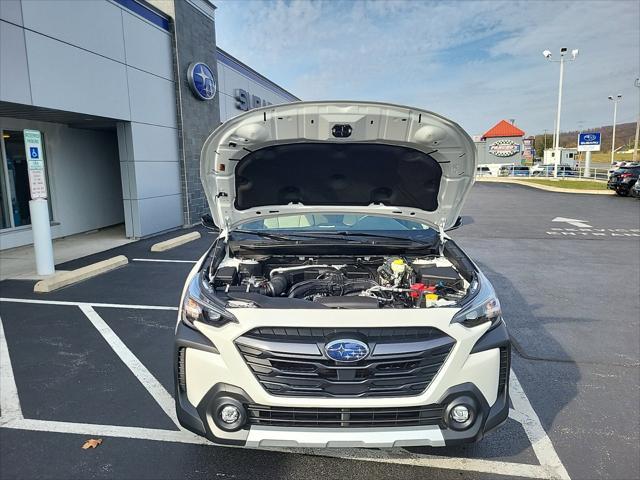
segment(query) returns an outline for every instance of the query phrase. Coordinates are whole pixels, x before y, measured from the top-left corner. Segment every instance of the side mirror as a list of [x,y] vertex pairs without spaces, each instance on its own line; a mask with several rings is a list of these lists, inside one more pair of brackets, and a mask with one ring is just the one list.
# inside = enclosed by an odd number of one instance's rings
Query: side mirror
[[216,225],[213,220],[211,215],[210,214],[206,214],[201,217],[201,224],[207,229],[212,231],[219,232],[220,230]]
[[463,225],[463,221],[461,216],[459,216],[453,226],[446,230],[447,231],[455,230]]

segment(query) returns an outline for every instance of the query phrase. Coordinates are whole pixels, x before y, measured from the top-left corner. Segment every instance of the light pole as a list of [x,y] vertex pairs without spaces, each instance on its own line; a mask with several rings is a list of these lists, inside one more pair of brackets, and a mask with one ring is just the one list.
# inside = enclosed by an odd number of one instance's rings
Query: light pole
[[[560,62],[560,70],[559,83],[557,112],[555,128],[554,149],[554,178],[557,178],[558,163],[558,159],[560,155],[559,146],[560,122],[561,112],[562,94],[564,70],[565,56],[568,50],[566,47],[560,48],[560,60],[552,60],[552,52],[548,50],[543,51],[543,54],[546,59],[552,62]],[[579,52],[578,48],[571,51],[571,61],[575,60]]]
[[617,105],[621,100],[623,95],[619,94],[616,96],[609,96],[608,99],[613,102],[614,106],[613,123],[612,141],[611,152],[611,164],[614,164],[615,145],[616,126],[617,120]]
[[[638,157],[638,146],[640,130],[640,112],[639,112],[636,124],[636,128],[634,144],[633,159],[632,157],[633,162],[636,162]],[[635,87],[640,88],[640,78],[636,78],[635,82],[634,83]],[[639,110],[640,108],[640,101],[639,103]]]

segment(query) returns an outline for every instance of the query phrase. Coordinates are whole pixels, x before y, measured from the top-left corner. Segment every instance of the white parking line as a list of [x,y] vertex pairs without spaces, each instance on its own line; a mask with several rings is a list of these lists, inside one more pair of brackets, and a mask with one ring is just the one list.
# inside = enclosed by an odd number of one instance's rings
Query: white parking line
[[[469,471],[532,478],[551,479],[543,466],[477,459],[456,458],[414,454],[402,449],[369,450],[365,449],[299,449],[277,448],[260,448],[264,450],[292,454],[299,454],[392,464],[397,464],[428,468]],[[43,432],[77,434],[94,437],[108,437],[125,438],[205,445],[214,445],[205,438],[189,434],[189,432],[146,428],[50,421],[43,420],[19,419],[7,423],[1,426],[7,428]],[[247,448],[230,445],[224,448]]]
[[117,355],[132,372],[140,382],[156,401],[165,413],[174,423],[177,427],[181,428],[176,416],[174,399],[159,382],[129,349],[101,317],[97,313],[90,305],[80,305],[79,308],[90,321]]
[[0,319],[0,411],[2,416],[0,418],[0,426],[6,421],[19,420],[23,418],[16,384],[14,376],[1,317]]
[[550,478],[556,478],[567,480],[570,478],[565,468],[557,454],[547,434],[542,426],[540,421],[514,372],[511,371],[509,392],[514,409],[522,414],[525,418],[525,422],[520,422],[526,433],[538,458],[543,466],[548,469]]
[[62,433],[77,434],[95,437],[110,437],[127,438],[196,444],[206,444],[210,443],[207,439],[179,430],[171,430],[121,426],[65,422],[31,419],[15,419],[2,425],[2,427],[6,428],[57,433]]
[[[408,465],[423,467],[533,478],[571,480],[515,374],[511,370],[510,393],[513,406],[509,414],[510,418],[522,425],[540,465],[535,465],[512,462],[416,454],[403,449],[298,449],[270,448],[266,450],[375,462]],[[1,389],[0,402],[1,411],[0,426],[6,428],[100,436],[105,436],[196,444],[211,444],[209,441],[185,430],[171,430],[24,419],[22,413],[1,319],[0,320],[0,364],[1,368],[0,385]],[[7,302],[78,306],[97,329],[114,351],[130,369],[167,415],[179,427],[175,414],[173,398],[95,311],[93,307],[130,308],[157,310],[178,310],[174,307],[74,302],[5,298],[0,299]]]
[[0,302],[17,303],[43,304],[48,305],[57,305],[74,306],[89,305],[96,308],[109,308],[132,309],[155,310],[177,311],[179,307],[167,306],[157,306],[147,305],[125,304],[101,303],[74,302],[70,301],[38,300],[40,299],[25,299],[5,297],[0,297]]
[[185,263],[194,264],[198,261],[184,260],[161,259],[150,259],[138,258],[134,258],[133,261],[141,262],[145,262],[174,263]]

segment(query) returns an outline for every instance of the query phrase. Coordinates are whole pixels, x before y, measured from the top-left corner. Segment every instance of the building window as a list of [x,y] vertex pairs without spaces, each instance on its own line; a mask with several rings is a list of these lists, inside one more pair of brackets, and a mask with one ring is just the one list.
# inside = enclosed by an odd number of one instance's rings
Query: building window
[[30,197],[30,191],[27,160],[26,156],[23,132],[18,130],[2,130],[2,165],[0,165],[0,228],[4,229],[31,225],[29,205]]

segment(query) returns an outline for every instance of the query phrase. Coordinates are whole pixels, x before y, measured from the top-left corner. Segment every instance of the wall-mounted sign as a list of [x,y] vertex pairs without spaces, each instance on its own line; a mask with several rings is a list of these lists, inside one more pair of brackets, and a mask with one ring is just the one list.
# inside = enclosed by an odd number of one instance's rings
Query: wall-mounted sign
[[520,144],[515,142],[511,140],[498,140],[489,146],[489,153],[490,153],[498,157],[507,157],[512,156],[520,152]]
[[273,104],[255,95],[251,95],[250,93],[243,89],[236,89],[234,92],[236,103],[236,108],[243,111],[247,111],[254,108],[259,108]]
[[210,100],[214,98],[217,88],[215,77],[209,66],[201,62],[194,62],[189,65],[187,72],[187,78],[191,89],[195,96],[201,100]]
[[601,143],[601,132],[590,132],[588,133],[579,133],[578,144],[578,151],[600,151]]
[[44,154],[42,147],[42,139],[41,132],[36,130],[29,130],[25,129],[23,132],[28,171],[31,199],[43,198],[47,198],[46,175],[45,171]]

